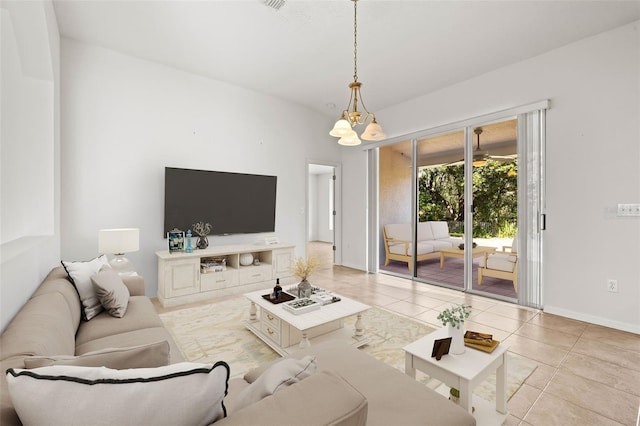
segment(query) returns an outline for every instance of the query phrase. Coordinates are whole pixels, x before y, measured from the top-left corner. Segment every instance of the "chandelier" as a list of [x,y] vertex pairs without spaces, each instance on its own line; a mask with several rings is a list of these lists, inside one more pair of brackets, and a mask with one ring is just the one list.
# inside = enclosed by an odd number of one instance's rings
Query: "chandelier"
[[[368,122],[370,122],[361,135],[362,140],[377,141],[387,138],[381,127],[377,122],[374,113],[369,112],[365,106],[361,96],[361,90],[362,83],[358,82],[357,67],[357,0],[352,0],[354,4],[354,79],[348,86],[351,91],[349,102],[346,109],[342,111],[340,118],[329,133],[332,136],[340,138],[338,143],[342,145],[353,146],[358,145],[362,142],[353,128],[358,125],[362,125]],[[358,110],[358,104],[360,104],[363,110],[362,112]]]

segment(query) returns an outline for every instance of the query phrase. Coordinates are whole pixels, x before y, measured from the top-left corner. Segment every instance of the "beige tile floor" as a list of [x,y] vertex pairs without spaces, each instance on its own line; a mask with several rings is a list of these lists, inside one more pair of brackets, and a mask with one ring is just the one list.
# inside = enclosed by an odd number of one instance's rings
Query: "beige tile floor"
[[377,306],[437,327],[441,326],[436,318],[439,312],[453,303],[466,303],[472,305],[472,313],[466,327],[491,333],[499,340],[509,343],[511,352],[532,360],[539,366],[507,403],[510,412],[505,425],[637,425],[640,400],[640,335],[634,334],[574,320],[495,300],[382,274],[369,274],[347,268],[334,266],[329,258],[311,277],[312,285],[324,287],[371,305]]

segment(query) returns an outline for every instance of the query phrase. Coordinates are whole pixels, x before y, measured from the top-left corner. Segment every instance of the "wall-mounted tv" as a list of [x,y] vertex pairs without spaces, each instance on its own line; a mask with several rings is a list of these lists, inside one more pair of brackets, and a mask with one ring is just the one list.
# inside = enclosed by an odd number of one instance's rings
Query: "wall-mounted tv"
[[277,177],[271,176],[165,167],[165,190],[164,237],[169,230],[176,228],[185,232],[195,223],[201,221],[212,224],[211,235],[275,232],[275,224]]

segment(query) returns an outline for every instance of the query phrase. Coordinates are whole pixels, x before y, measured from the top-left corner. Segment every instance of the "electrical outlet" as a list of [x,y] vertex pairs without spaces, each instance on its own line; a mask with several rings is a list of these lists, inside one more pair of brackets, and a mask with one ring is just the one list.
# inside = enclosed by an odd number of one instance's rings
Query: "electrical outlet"
[[607,290],[610,292],[618,292],[618,281],[614,279],[608,279],[607,282]]
[[640,216],[640,204],[618,204],[617,207],[617,216]]

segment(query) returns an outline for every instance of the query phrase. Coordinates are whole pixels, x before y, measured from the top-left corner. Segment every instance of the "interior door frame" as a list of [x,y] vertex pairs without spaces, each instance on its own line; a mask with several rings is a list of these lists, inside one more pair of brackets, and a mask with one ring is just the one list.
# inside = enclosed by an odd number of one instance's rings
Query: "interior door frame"
[[[335,179],[334,180],[334,230],[333,234],[334,256],[334,265],[342,265],[342,177],[341,163],[322,160],[306,159],[305,188],[305,242],[308,243],[308,231],[310,223],[310,218],[309,203],[311,194],[309,193],[310,165],[319,165],[333,167]],[[306,255],[306,243],[305,245],[305,257]]]

